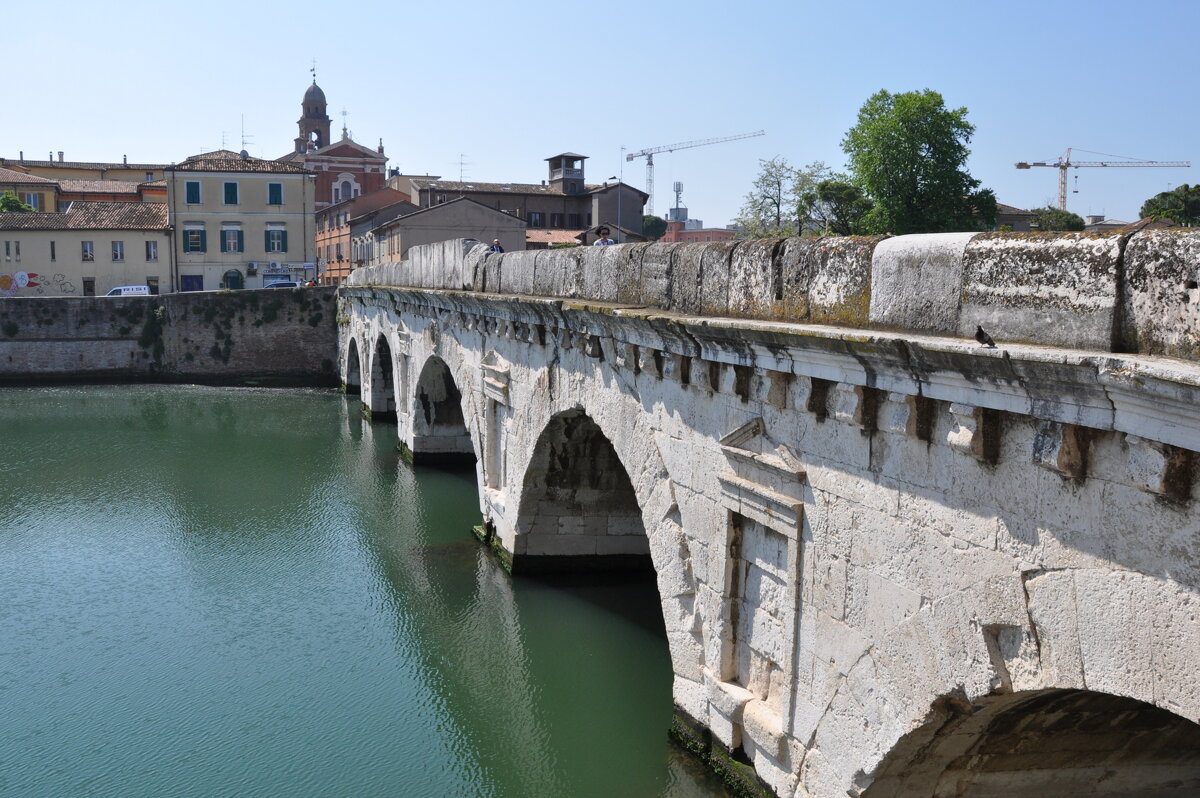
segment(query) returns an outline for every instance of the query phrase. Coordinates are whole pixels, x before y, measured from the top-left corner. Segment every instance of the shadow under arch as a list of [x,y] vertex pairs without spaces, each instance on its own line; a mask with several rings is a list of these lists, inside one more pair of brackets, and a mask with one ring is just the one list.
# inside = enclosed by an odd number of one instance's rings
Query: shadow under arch
[[371,420],[396,420],[395,364],[386,335],[380,334],[376,339],[371,360],[371,376],[369,386],[369,396],[365,397],[365,403],[370,413]]
[[539,436],[523,478],[513,555],[513,573],[591,570],[655,571],[641,509],[629,475],[607,436],[583,409],[572,409],[554,415]]
[[475,452],[462,408],[463,397],[446,362],[435,354],[429,357],[422,368],[415,388],[412,411],[412,436],[411,455],[413,463],[470,464],[476,462]]
[[862,798],[926,798],[943,795],[958,798],[1033,798],[1037,796],[1192,796],[1200,794],[1200,725],[1165,710],[1132,698],[1079,689],[1053,689],[987,697],[972,704],[963,698],[945,697],[934,703],[929,721],[902,738],[884,759]]
[[343,379],[344,392],[349,395],[359,395],[361,390],[362,374],[357,338],[351,336],[347,346],[346,367]]

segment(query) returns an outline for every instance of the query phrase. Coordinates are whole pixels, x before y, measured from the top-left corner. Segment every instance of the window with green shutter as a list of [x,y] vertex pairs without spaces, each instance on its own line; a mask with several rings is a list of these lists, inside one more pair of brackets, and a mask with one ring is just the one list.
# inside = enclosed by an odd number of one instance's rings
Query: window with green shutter
[[268,228],[265,233],[265,248],[268,253],[282,253],[287,252],[287,234],[286,230],[278,228]]
[[190,252],[196,252],[201,253],[206,252],[206,238],[204,229],[185,229],[183,240],[183,250],[185,253]]
[[187,181],[185,185],[186,191],[186,204],[200,204],[201,200],[200,181]]
[[283,205],[283,183],[268,183],[268,204],[273,205]]
[[238,190],[238,183],[234,181],[224,182],[224,203],[228,205],[235,205],[239,203]]

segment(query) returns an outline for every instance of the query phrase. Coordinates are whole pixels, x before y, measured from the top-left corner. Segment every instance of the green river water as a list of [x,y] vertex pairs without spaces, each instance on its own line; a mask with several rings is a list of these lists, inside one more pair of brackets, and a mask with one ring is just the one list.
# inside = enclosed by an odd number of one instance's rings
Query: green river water
[[330,392],[135,386],[0,388],[0,796],[591,796],[688,798],[726,794],[710,776],[666,741],[671,712],[671,672],[654,585],[616,581],[511,579],[468,532],[479,518],[474,473],[411,468],[399,460],[395,427],[363,422],[357,401]]

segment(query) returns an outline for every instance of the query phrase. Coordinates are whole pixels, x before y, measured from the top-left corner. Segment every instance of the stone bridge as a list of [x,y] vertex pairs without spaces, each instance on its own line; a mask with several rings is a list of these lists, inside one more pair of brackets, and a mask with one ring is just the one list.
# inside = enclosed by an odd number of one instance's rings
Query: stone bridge
[[[777,797],[1200,795],[1200,495],[1194,476],[1200,442],[1200,232],[1157,231],[1133,235],[961,234],[569,249],[492,255],[470,240],[415,248],[404,262],[355,271],[339,297],[340,373],[374,420],[395,418],[400,444],[415,462],[462,458],[476,462],[484,537],[515,573],[582,568],[653,568],[674,669],[675,735],[732,778]],[[996,338],[994,350],[972,340],[977,323]]]

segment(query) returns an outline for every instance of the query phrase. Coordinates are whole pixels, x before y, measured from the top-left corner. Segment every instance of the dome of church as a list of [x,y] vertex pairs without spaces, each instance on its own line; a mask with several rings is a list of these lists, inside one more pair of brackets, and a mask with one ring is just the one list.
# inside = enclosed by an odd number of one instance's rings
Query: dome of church
[[312,103],[326,104],[326,99],[323,91],[315,82],[309,87],[304,96],[303,102],[307,104]]

